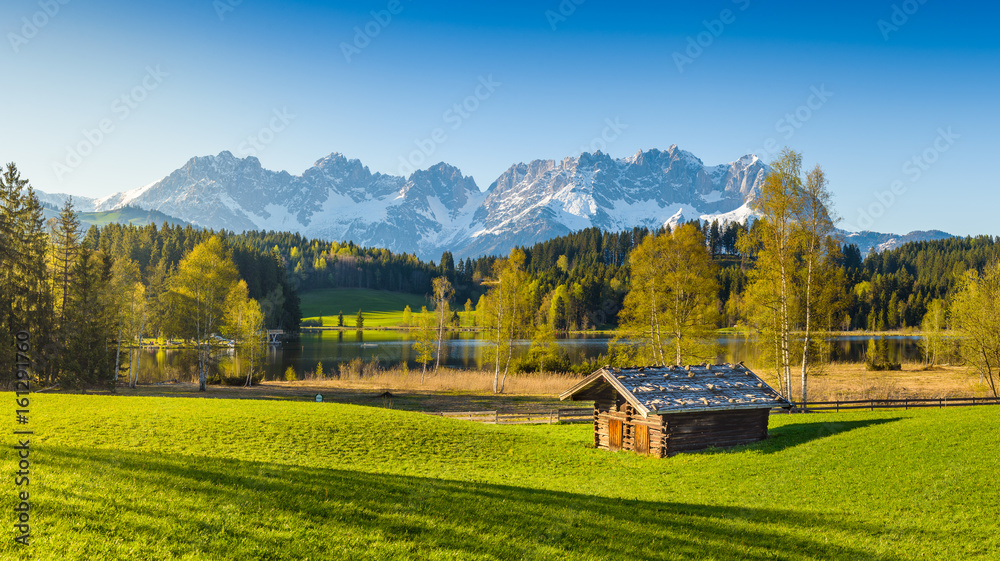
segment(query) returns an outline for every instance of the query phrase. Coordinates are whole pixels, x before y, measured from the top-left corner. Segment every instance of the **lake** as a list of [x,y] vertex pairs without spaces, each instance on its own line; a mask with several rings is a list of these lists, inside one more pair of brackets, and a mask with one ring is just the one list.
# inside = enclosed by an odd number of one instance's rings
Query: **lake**
[[[419,368],[413,348],[413,339],[408,333],[397,331],[331,331],[304,331],[298,340],[268,347],[265,356],[265,380],[283,379],[286,369],[292,367],[301,379],[304,373],[314,373],[320,361],[326,374],[335,372],[338,365],[358,359],[365,361],[377,360],[384,365],[397,365],[405,361],[413,368]],[[196,380],[196,352],[189,349],[142,349],[140,363],[139,383],[151,383],[169,380],[186,382]],[[490,343],[471,331],[446,334],[441,365],[454,368],[473,369],[483,368],[484,352]],[[558,340],[559,347],[576,363],[606,355],[611,338],[605,335],[574,334]],[[854,362],[863,361],[870,336],[840,336],[826,340],[824,351],[827,361]],[[752,362],[758,351],[752,338],[734,335],[719,337],[718,362]],[[922,361],[921,338],[913,336],[887,336],[890,359],[897,362]],[[229,348],[216,353],[221,370],[230,371],[237,357]],[[525,341],[517,344],[526,350],[530,343]]]

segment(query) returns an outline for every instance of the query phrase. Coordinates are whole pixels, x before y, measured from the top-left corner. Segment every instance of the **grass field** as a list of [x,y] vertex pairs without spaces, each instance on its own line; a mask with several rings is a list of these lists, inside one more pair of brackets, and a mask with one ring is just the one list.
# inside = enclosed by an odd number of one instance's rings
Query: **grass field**
[[[18,550],[9,537],[0,546],[1,558],[76,559],[830,559],[996,558],[1000,553],[996,444],[1000,435],[1000,407],[773,416],[770,441],[729,451],[684,455],[665,460],[594,450],[590,426],[491,426],[397,411],[326,403],[35,394],[31,406],[31,452],[32,546]],[[16,498],[9,477],[0,504],[9,521]],[[13,448],[5,445],[0,467],[9,476],[16,471]]]
[[304,320],[317,320],[322,317],[324,326],[331,327],[337,325],[338,314],[343,310],[345,326],[354,327],[358,310],[362,310],[365,327],[399,326],[403,320],[403,310],[408,304],[414,313],[420,312],[422,306],[429,305],[424,297],[411,294],[363,289],[323,289],[300,293],[300,305]]

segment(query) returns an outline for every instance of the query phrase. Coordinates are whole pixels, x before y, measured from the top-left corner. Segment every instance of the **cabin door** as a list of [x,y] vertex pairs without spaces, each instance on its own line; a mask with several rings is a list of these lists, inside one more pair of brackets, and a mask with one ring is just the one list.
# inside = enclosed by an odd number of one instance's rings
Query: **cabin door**
[[649,443],[648,426],[644,424],[634,424],[634,451],[641,454],[649,454]]
[[623,431],[623,424],[621,420],[615,419],[609,419],[609,451],[618,451],[622,449]]

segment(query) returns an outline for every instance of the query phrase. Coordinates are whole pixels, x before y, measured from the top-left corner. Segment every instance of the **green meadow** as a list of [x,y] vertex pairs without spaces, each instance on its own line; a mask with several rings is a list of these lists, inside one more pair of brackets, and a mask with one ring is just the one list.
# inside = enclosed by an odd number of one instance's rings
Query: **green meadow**
[[343,310],[345,326],[354,327],[358,310],[362,310],[364,318],[364,327],[378,327],[397,326],[403,323],[403,310],[408,304],[414,313],[420,312],[422,306],[428,305],[427,300],[422,296],[404,293],[364,289],[322,289],[300,293],[300,306],[304,320],[317,320],[322,317],[324,327],[337,327],[338,314]]
[[1000,407],[910,410],[771,416],[771,439],[752,446],[659,459],[593,449],[590,425],[492,426],[386,409],[312,402],[35,394],[31,404],[31,544],[26,549],[12,542],[15,462],[10,418],[0,468],[8,482],[0,496],[9,536],[0,547],[3,559],[526,559],[959,559],[1000,557],[1000,535],[997,444],[1000,434]]

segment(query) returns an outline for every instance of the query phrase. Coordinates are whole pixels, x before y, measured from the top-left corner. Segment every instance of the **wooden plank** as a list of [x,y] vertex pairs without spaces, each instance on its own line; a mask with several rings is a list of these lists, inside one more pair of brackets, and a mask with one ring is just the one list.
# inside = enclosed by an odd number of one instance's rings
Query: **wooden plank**
[[611,419],[609,423],[609,449],[612,451],[616,451],[621,450],[623,437],[623,423],[617,419]]
[[650,450],[650,444],[648,427],[644,424],[635,424],[635,433],[634,437],[633,448],[637,453],[644,454],[649,454]]

